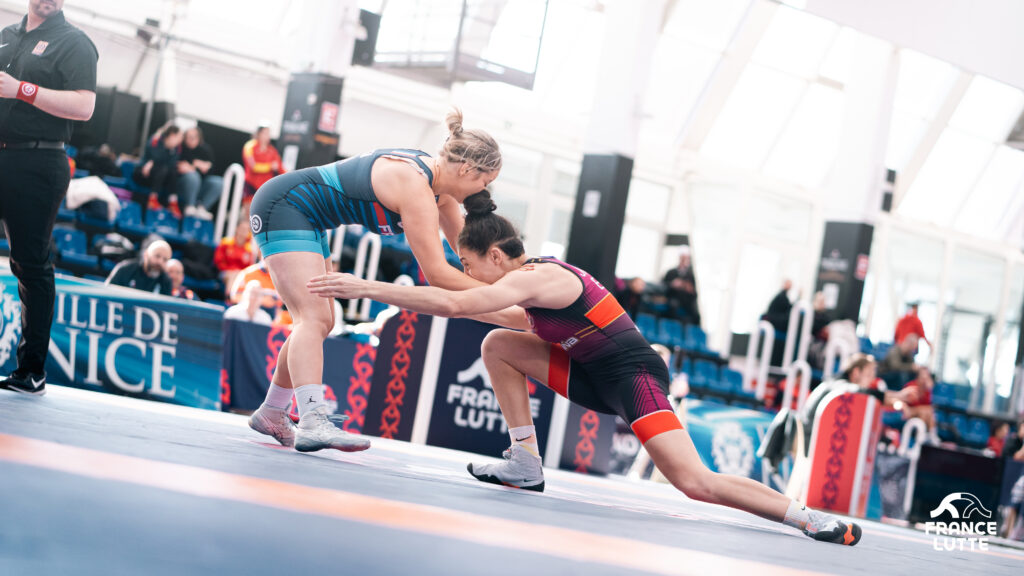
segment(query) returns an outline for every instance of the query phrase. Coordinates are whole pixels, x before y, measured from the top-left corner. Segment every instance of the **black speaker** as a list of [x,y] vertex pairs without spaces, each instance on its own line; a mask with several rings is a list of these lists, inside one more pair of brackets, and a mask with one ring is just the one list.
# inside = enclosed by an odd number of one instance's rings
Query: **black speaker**
[[374,62],[375,50],[379,29],[381,19],[381,15],[365,10],[360,10],[360,17],[359,19],[361,28],[365,30],[365,37],[359,39],[355,42],[351,65],[368,66],[372,66]]
[[93,115],[89,122],[77,122],[70,142],[78,148],[97,146],[105,143],[109,145],[118,153],[130,153],[138,145],[142,104],[138,96],[118,91],[112,87],[96,87],[96,102]]

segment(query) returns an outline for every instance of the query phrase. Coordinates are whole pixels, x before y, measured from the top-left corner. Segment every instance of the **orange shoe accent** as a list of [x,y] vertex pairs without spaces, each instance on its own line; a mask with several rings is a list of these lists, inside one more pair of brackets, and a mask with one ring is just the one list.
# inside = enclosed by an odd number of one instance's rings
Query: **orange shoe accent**
[[843,537],[844,541],[844,545],[850,545],[854,542],[855,538],[853,534],[853,530],[852,525],[847,525],[847,530]]
[[149,197],[147,208],[149,210],[159,210],[163,208],[159,201],[158,197],[156,193],[151,193]]

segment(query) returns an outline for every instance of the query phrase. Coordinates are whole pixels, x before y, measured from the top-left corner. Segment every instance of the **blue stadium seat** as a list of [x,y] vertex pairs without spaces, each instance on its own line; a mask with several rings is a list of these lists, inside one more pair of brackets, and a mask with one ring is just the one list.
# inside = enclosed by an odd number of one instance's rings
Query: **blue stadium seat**
[[81,231],[67,228],[54,228],[53,237],[58,249],[61,263],[73,267],[96,268],[98,261],[98,256],[87,254],[85,234]]
[[990,426],[987,420],[980,418],[971,418],[967,423],[967,433],[963,435],[966,442],[975,446],[982,446],[986,445],[990,436]]
[[199,290],[206,291],[215,291],[221,289],[221,284],[219,280],[214,279],[200,280],[186,275],[183,281],[183,285],[188,288],[199,291]]
[[165,209],[159,209],[157,210],[148,210],[146,214],[145,221],[146,225],[150,231],[159,235],[169,242],[175,244],[184,244],[188,242],[188,238],[181,233],[181,221]]
[[66,144],[65,149],[66,155],[71,158],[76,158],[78,151],[76,147],[69,144]]
[[184,237],[212,246],[216,245],[214,237],[214,223],[211,221],[189,216],[183,219],[181,233]]
[[943,407],[952,406],[955,398],[955,392],[950,384],[942,382],[936,382],[932,392],[932,402],[935,407]]
[[90,175],[90,173],[88,170],[80,169],[76,169],[73,175],[73,178],[77,179],[86,177]]
[[74,221],[76,216],[74,211],[67,208],[66,205],[65,200],[63,200],[59,206],[56,221],[59,222],[67,222]]
[[657,319],[652,315],[644,313],[640,313],[635,320],[637,327],[643,336],[650,342],[657,342],[658,333],[657,332]]
[[668,346],[674,347],[678,346],[682,348],[684,340],[682,323],[677,320],[665,318],[658,321],[658,332],[657,341]]
[[967,410],[969,403],[971,391],[970,386],[960,385],[951,385],[951,387],[954,392],[951,405],[955,408],[962,410]]
[[123,177],[113,176],[106,175],[101,178],[108,186],[113,187],[128,189],[129,183],[127,179]]
[[10,247],[9,242],[7,238],[2,238],[0,241],[0,253],[5,255],[10,253]]
[[691,387],[700,388],[711,388],[718,386],[718,368],[716,364],[710,361],[704,360],[696,360],[694,363],[694,372],[690,378]]
[[743,394],[742,384],[743,382],[743,375],[741,372],[727,368],[723,368],[721,381],[726,384],[726,388],[731,392],[738,395]]
[[688,357],[683,357],[681,365],[681,372],[685,373],[689,377],[691,377],[693,373],[693,365],[692,360]]
[[869,338],[863,337],[859,337],[860,349],[861,352],[867,354],[871,354],[874,348],[874,345]]
[[144,224],[142,218],[142,210],[140,205],[134,202],[128,201],[121,201],[121,209],[116,220],[116,228],[121,232],[129,236],[144,237],[148,234],[149,230]]
[[706,335],[702,329],[698,326],[693,324],[689,324],[685,326],[684,333],[683,348],[690,350],[699,351],[707,350],[706,341]]
[[949,423],[960,437],[966,439],[968,431],[968,418],[962,414],[956,413],[951,413],[949,416]]

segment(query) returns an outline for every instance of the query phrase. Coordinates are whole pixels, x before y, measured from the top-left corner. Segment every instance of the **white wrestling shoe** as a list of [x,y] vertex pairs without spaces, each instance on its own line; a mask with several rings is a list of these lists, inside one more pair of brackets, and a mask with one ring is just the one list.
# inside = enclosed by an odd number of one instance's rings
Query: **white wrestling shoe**
[[295,437],[295,427],[286,410],[273,408],[263,403],[258,410],[252,414],[248,422],[250,427],[257,432],[274,437],[282,446],[290,447],[294,445]]
[[809,520],[803,531],[805,535],[818,541],[822,541],[850,546],[856,545],[860,540],[862,533],[861,528],[853,522],[848,523],[836,517],[814,510],[809,510]]
[[468,464],[467,469],[471,475],[480,481],[528,490],[543,492],[544,488],[542,461],[519,446],[514,445],[503,453],[504,461],[494,464]]
[[330,448],[346,452],[364,451],[370,447],[370,441],[360,437],[350,434],[339,428],[332,423],[326,406],[322,406],[305,414],[300,420],[296,429],[294,445],[296,450],[303,452],[310,452]]

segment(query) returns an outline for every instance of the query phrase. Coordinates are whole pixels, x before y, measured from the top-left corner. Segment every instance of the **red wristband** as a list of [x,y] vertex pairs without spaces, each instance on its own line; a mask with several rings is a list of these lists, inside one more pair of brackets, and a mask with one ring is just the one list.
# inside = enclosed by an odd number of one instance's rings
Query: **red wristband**
[[28,103],[33,104],[38,93],[38,85],[22,81],[19,86],[16,97],[17,99]]

